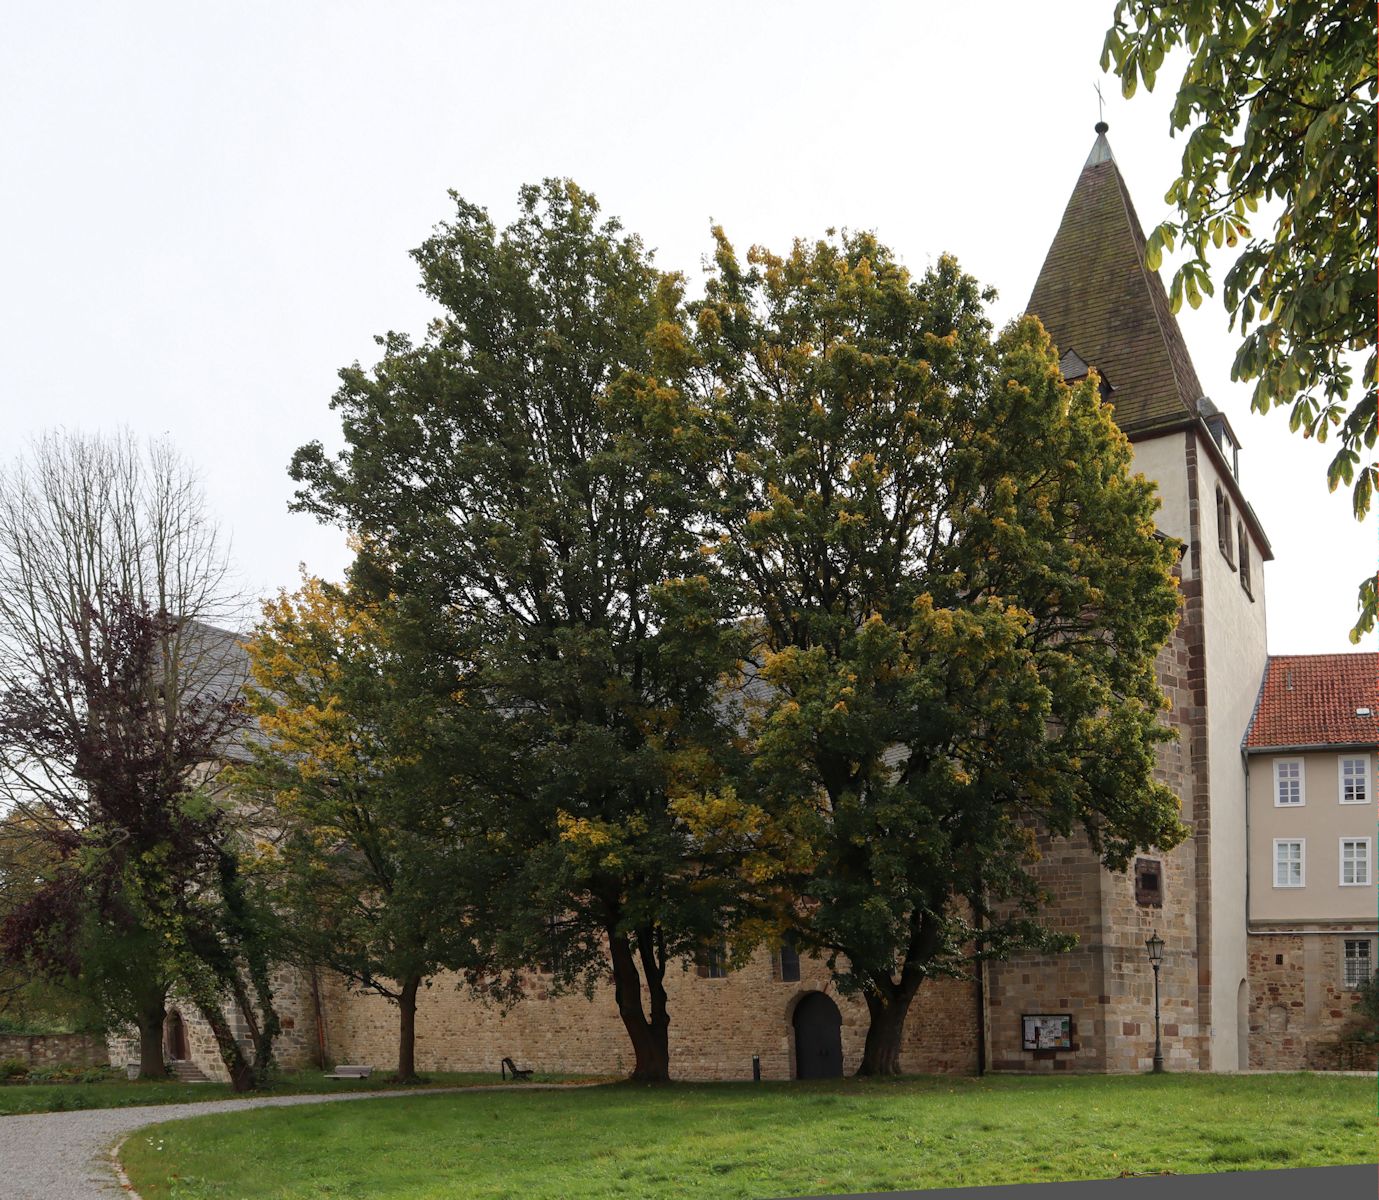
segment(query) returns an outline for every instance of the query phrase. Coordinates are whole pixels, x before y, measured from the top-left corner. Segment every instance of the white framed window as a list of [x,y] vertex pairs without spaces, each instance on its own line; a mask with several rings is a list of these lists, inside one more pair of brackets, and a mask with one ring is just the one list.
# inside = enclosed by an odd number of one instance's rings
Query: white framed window
[[1299,758],[1277,758],[1273,762],[1275,806],[1282,807],[1302,806],[1305,802],[1305,781],[1303,760]]
[[1371,795],[1369,760],[1368,756],[1343,756],[1338,759],[1339,797],[1341,804],[1364,804],[1369,802]]
[[1345,987],[1351,989],[1358,988],[1370,978],[1372,973],[1372,942],[1368,939],[1344,939],[1343,972],[1343,982]]
[[1370,856],[1370,838],[1340,838],[1340,885],[1345,886],[1368,886],[1371,881]]
[[1273,843],[1274,849],[1274,886],[1280,888],[1305,886],[1304,839],[1275,839]]

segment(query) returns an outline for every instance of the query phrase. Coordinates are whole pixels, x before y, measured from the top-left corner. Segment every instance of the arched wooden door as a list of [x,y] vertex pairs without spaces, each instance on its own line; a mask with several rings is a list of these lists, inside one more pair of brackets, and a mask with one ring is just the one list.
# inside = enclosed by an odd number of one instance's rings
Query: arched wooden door
[[793,1016],[795,1040],[796,1077],[800,1079],[837,1078],[843,1075],[843,1060],[841,1040],[841,1013],[832,999],[820,992],[812,992],[805,995],[796,1006]]
[[174,1009],[167,1015],[165,1030],[165,1052],[168,1059],[174,1061],[183,1061],[189,1059],[189,1050],[184,1022],[178,1010]]

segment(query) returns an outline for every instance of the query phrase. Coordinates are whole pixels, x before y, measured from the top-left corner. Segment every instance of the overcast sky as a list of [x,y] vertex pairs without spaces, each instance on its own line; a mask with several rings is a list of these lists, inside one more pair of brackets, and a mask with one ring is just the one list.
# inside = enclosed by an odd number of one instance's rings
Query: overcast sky
[[[9,5],[0,46],[0,435],[7,458],[33,433],[55,425],[168,434],[201,471],[251,591],[294,583],[298,564],[337,578],[347,561],[342,535],[288,511],[290,453],[311,438],[339,443],[329,404],[339,366],[375,358],[374,333],[422,330],[429,312],[408,254],[448,212],[452,188],[507,223],[521,182],[572,176],[657,251],[657,262],[698,277],[714,220],[738,243],[779,246],[832,225],[874,229],[917,271],[947,250],[999,293],[998,323],[1021,310],[1094,136],[1097,81],[1103,81],[1112,146],[1147,229],[1162,217],[1181,147],[1168,138],[1169,84],[1126,103],[1096,62],[1114,0],[966,3],[383,3],[86,3]],[[1248,388],[1229,382],[1235,340],[1219,305],[1180,316],[1200,378],[1242,438],[1241,478],[1277,555],[1266,571],[1270,649],[1276,653],[1347,650],[1356,580],[1375,565],[1375,533],[1350,519],[1348,496],[1325,491],[1327,450],[1288,434],[1283,414],[1250,414]]]

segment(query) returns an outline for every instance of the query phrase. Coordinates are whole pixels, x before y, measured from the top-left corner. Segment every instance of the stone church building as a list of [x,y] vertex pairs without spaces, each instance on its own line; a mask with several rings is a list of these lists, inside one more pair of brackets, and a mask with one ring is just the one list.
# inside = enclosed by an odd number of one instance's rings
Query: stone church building
[[[901,1063],[906,1072],[1048,1071],[1125,1072],[1149,1070],[1154,1050],[1154,981],[1145,940],[1155,931],[1165,942],[1160,979],[1163,1053],[1168,1070],[1232,1071],[1249,1067],[1316,1065],[1307,1048],[1349,1013],[1362,943],[1367,975],[1376,931],[1372,847],[1365,842],[1363,903],[1300,922],[1289,917],[1290,892],[1264,908],[1261,930],[1251,933],[1248,809],[1252,759],[1242,751],[1270,664],[1265,637],[1264,563],[1273,553],[1238,479],[1238,443],[1229,423],[1205,395],[1158,275],[1145,267],[1145,237],[1101,123],[1028,302],[1059,346],[1065,378],[1076,380],[1095,367],[1141,471],[1159,485],[1161,532],[1181,542],[1182,619],[1158,666],[1177,740],[1160,748],[1159,775],[1179,796],[1191,837],[1170,853],[1143,853],[1126,875],[1107,872],[1081,840],[1045,839],[1040,870],[1055,903],[1050,922],[1078,937],[1072,952],[989,963],[968,980],[926,981],[909,1016]],[[836,996],[822,965],[785,947],[761,950],[747,967],[731,972],[692,963],[669,977],[671,1073],[679,1079],[751,1079],[755,1056],[766,1080],[852,1072],[860,1059],[867,1018],[862,1003]],[[541,975],[533,975],[530,997],[506,1014],[472,1001],[442,976],[419,998],[417,1068],[495,1072],[504,1056],[544,1072],[618,1073],[631,1068],[630,1049],[608,987],[594,996],[547,996]],[[338,979],[282,977],[280,994],[286,1027],[279,1054],[289,1067],[321,1058],[388,1069],[396,1057],[397,1010],[377,997],[348,994]],[[1344,726],[1348,771],[1357,826],[1373,834],[1373,735],[1367,711]],[[176,1021],[177,1054],[221,1075],[213,1046],[190,1018]],[[1341,655],[1364,663],[1347,674],[1362,694],[1341,696],[1338,710],[1369,704],[1379,668],[1373,655]],[[1274,869],[1265,849],[1253,883],[1256,904]],[[1306,984],[1307,972],[1338,971],[1346,958],[1346,978]],[[1292,1017],[1292,1039],[1269,1032]],[[1327,1030],[1308,1020],[1325,1009]]]

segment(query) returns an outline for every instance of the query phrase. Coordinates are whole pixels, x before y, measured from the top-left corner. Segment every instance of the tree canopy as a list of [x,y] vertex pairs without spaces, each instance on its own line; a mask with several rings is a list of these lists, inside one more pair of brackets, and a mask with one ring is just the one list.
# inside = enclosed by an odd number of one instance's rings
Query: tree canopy
[[308,577],[294,594],[283,592],[264,604],[262,618],[246,644],[252,666],[249,705],[261,735],[251,742],[252,762],[235,770],[235,789],[247,800],[268,799],[267,835],[279,882],[275,893],[292,926],[292,943],[304,962],[328,966],[360,989],[377,993],[399,1007],[398,1081],[416,1080],[415,1035],[418,992],[443,965],[460,971],[477,966],[465,933],[466,895],[484,856],[466,857],[475,842],[449,766],[445,712],[460,684],[455,657],[433,653],[390,604]]
[[346,369],[336,397],[348,450],[333,459],[314,443],[293,458],[301,507],[346,526],[361,538],[360,578],[377,577],[401,600],[446,616],[474,661],[469,685],[453,710],[457,744],[483,747],[456,766],[472,805],[481,805],[509,864],[499,886],[495,946],[515,961],[546,966],[556,987],[611,975],[619,1011],[633,1046],[637,1079],[665,1079],[669,1072],[665,972],[674,960],[724,936],[739,920],[741,850],[761,834],[754,817],[718,785],[733,741],[720,685],[736,673],[741,641],[721,584],[699,551],[696,479],[705,449],[703,425],[678,382],[688,363],[678,278],[657,272],[640,241],[600,215],[593,197],[563,180],[521,190],[519,219],[500,232],[484,211],[456,197],[456,214],[415,252],[425,291],[442,310],[422,343],[390,333],[374,370]]
[[[1187,132],[1180,173],[1165,197],[1178,211],[1149,235],[1146,255],[1151,269],[1180,242],[1187,255],[1173,276],[1171,298],[1175,310],[1185,296],[1194,308],[1213,291],[1210,260],[1225,249],[1242,248],[1222,280],[1225,306],[1242,334],[1232,377],[1254,383],[1253,406],[1262,413],[1275,406],[1289,408],[1291,430],[1338,445],[1328,467],[1328,486],[1350,485],[1355,518],[1368,514],[1379,470],[1371,455],[1376,442],[1376,324],[1379,320],[1376,268],[1379,141],[1373,109],[1379,82],[1374,49],[1379,32],[1374,6],[1357,0],[1323,4],[1320,0],[1173,0],[1119,0],[1102,56],[1102,69],[1115,69],[1128,99],[1142,82],[1151,91],[1169,53],[1184,47],[1190,56],[1170,115],[1172,133]],[[1362,582],[1353,641],[1373,627],[1376,616],[1375,579]],[[1262,203],[1278,214],[1268,234],[1251,227]]]
[[1062,382],[1054,349],[1036,319],[1022,319],[994,340],[982,306],[991,297],[949,257],[915,280],[871,234],[847,234],[796,244],[784,256],[754,248],[744,266],[722,233],[706,300],[696,308],[702,389],[719,433],[706,501],[715,536],[707,546],[760,637],[756,655],[768,692],[751,710],[747,795],[790,833],[799,866],[787,876],[789,918],[803,945],[825,955],[839,990],[864,997],[871,1015],[861,1072],[896,1073],[905,1013],[924,978],[962,970],[979,929],[984,953],[1055,944],[1040,925],[1034,834],[1086,835],[1108,866],[1122,870],[1137,846],[1171,847],[1183,837],[1176,796],[1154,778],[1155,746],[1166,738],[1153,660],[1176,622],[1175,548],[1155,536],[1153,485],[1130,471],[1131,451],[1091,379],[1071,389]]
[[1175,546],[1155,534],[1153,485],[1130,473],[1131,452],[1092,380],[1068,388],[1047,335],[1032,318],[993,337],[981,288],[949,259],[915,280],[872,235],[832,235],[779,256],[753,249],[744,267],[722,233],[704,300],[686,304],[679,278],[657,272],[644,249],[571,183],[524,188],[518,220],[500,232],[483,211],[456,198],[456,215],[414,254],[439,311],[422,343],[391,333],[373,370],[346,368],[336,398],[347,448],[333,458],[314,442],[293,458],[299,506],[346,527],[359,541],[354,583],[437,621],[465,671],[447,706],[449,771],[467,822],[486,836],[497,868],[485,884],[494,960],[544,970],[557,988],[610,976],[641,1080],[669,1077],[667,968],[707,952],[740,960],[758,940],[786,928],[827,961],[840,990],[863,995],[872,1015],[863,1071],[895,1072],[906,1012],[924,977],[962,970],[972,954],[1058,944],[1039,922],[1036,836],[1083,836],[1112,868],[1143,846],[1172,847],[1183,835],[1176,798],[1153,777],[1162,703],[1153,664],[1176,619]]

